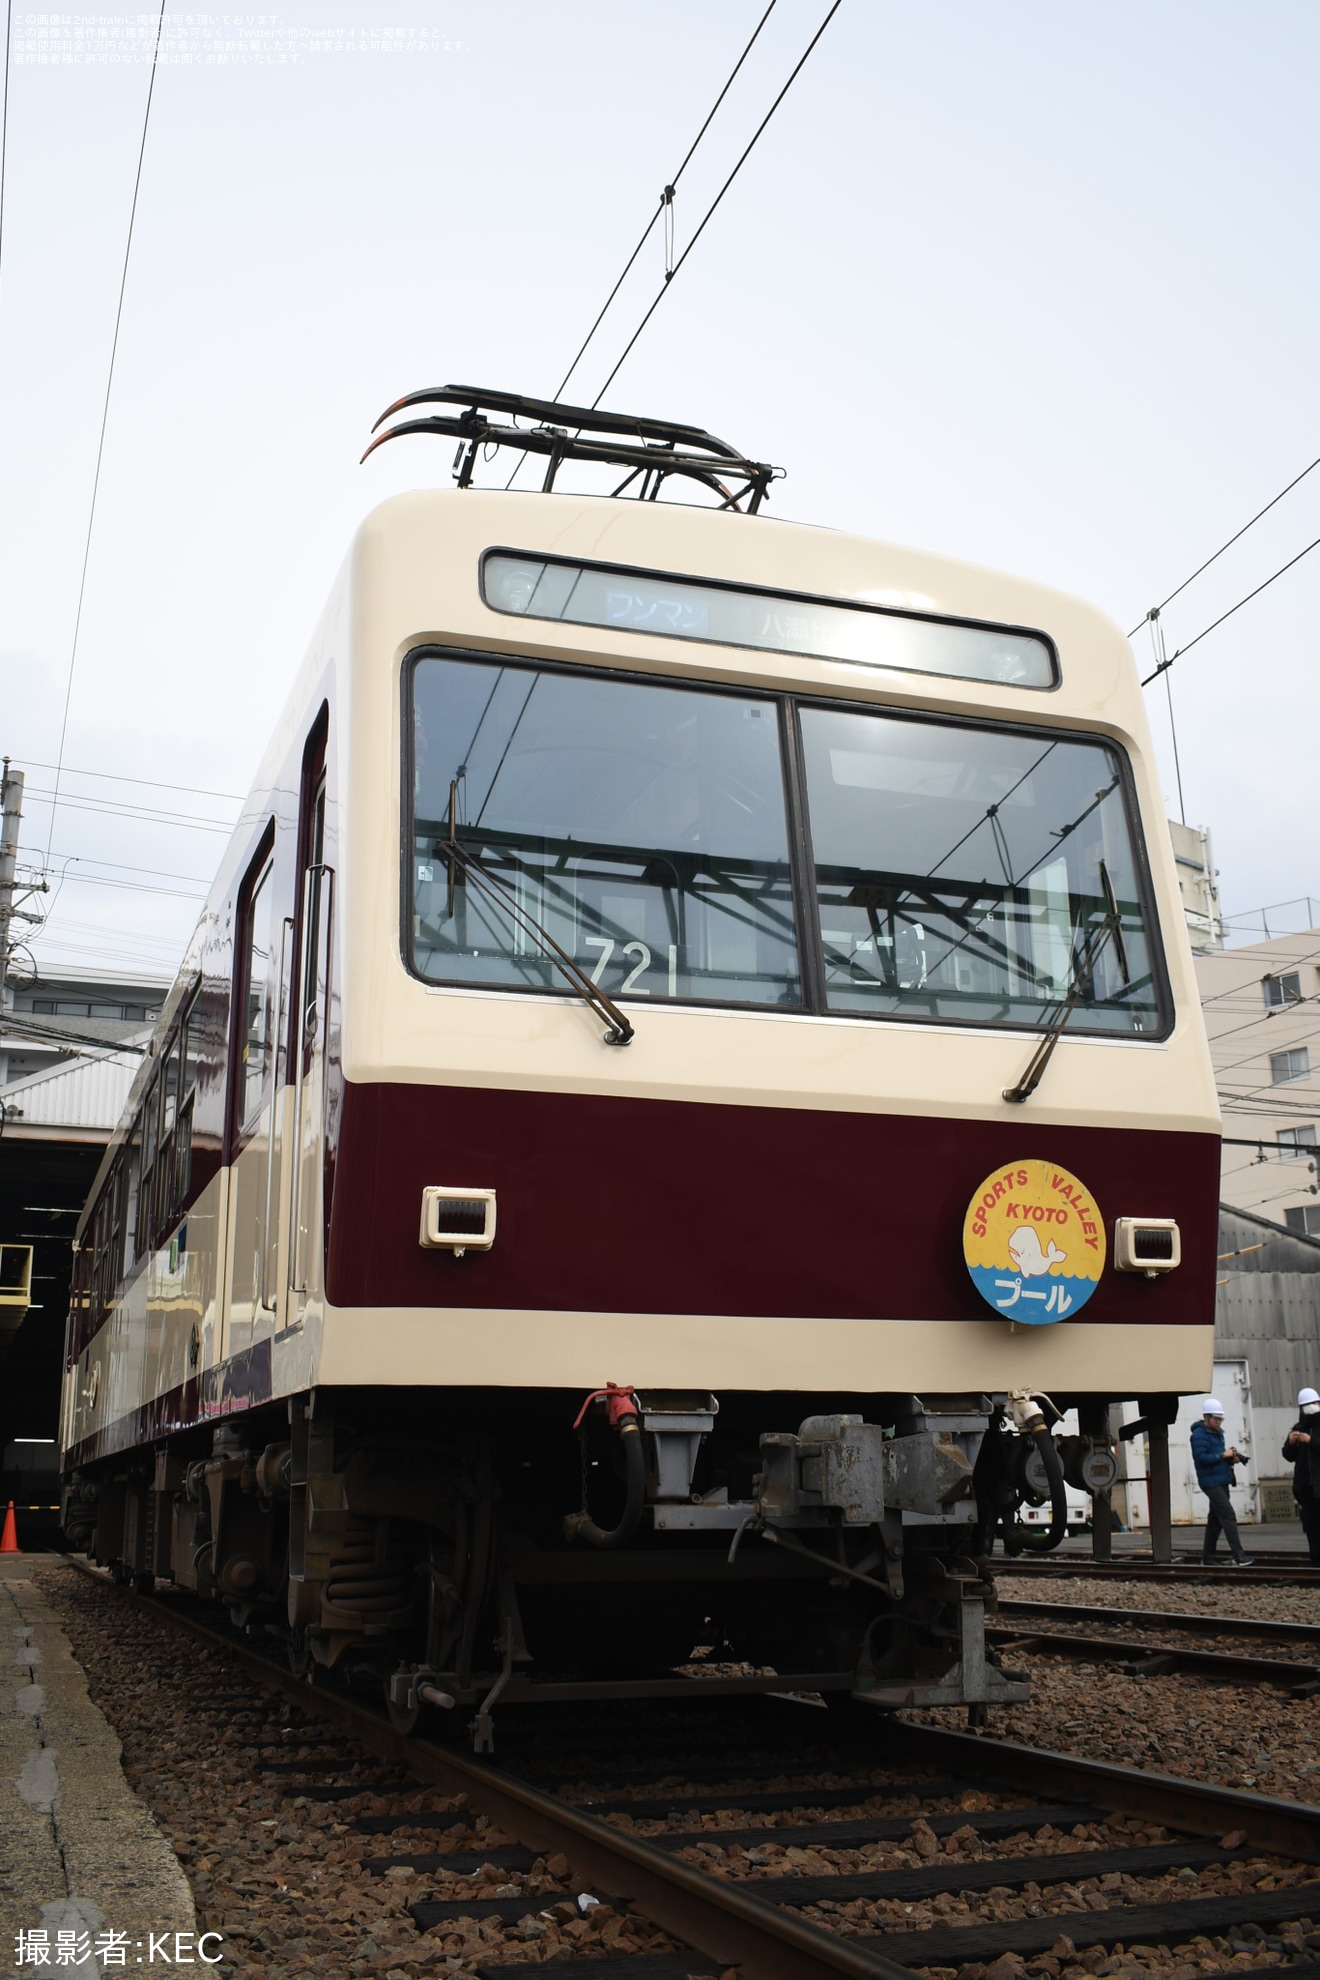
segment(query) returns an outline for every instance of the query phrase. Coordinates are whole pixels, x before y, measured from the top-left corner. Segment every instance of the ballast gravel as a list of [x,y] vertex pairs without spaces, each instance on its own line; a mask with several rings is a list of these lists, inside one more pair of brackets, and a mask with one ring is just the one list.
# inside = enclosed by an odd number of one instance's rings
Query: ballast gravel
[[[466,1808],[466,1797],[446,1798],[365,1755],[307,1711],[259,1688],[224,1658],[66,1567],[43,1573],[43,1588],[87,1673],[90,1693],[122,1738],[125,1776],[151,1809],[184,1868],[194,1893],[199,1931],[220,1931],[226,1952],[218,1974],[274,1980],[363,1980],[364,1975],[406,1980],[447,1971],[469,1973],[487,1962],[673,1949],[675,1942],[642,1919],[621,1916],[604,1903],[581,1914],[566,1862],[537,1860],[531,1872],[514,1880],[494,1868],[460,1881],[424,1878],[397,1869],[378,1877],[364,1866],[374,1857],[401,1852],[406,1832],[382,1838],[355,1830],[354,1818],[372,1812],[453,1815],[451,1826],[424,1832],[426,1850],[490,1851],[516,1840]],[[449,1931],[420,1934],[406,1907],[421,1897],[461,1893],[529,1895],[528,1921],[459,1920]],[[362,1779],[362,1794],[330,1803],[280,1791],[279,1778],[259,1769],[300,1759],[333,1773],[335,1781]]]
[[[176,1850],[194,1891],[200,1928],[224,1933],[226,1974],[285,1980],[403,1980],[500,1964],[671,1950],[675,1942],[640,1918],[600,1902],[583,1909],[565,1858],[538,1858],[525,1874],[488,1865],[474,1876],[365,1867],[385,1856],[494,1850],[515,1840],[455,1799],[424,1787],[358,1750],[307,1708],[260,1689],[228,1660],[63,1566],[42,1576],[99,1705],[123,1738],[125,1771]],[[1077,1872],[1067,1880],[942,1895],[914,1904],[885,1899],[823,1900],[800,1915],[847,1936],[1057,1915],[1060,1931],[1048,1955],[925,1969],[931,1980],[1101,1980],[1111,1976],[1188,1980],[1202,1974],[1288,1964],[1320,1954],[1320,1882],[1308,1915],[1268,1936],[1254,1928],[1165,1947],[1122,1944],[1077,1950],[1068,1934],[1069,1917],[1121,1903],[1158,1903],[1237,1889],[1279,1889],[1315,1874],[1259,1855],[1168,1875],[1086,1877],[1087,1852],[1167,1839],[1165,1830],[1119,1818],[1059,1831],[1048,1825],[983,1844],[975,1817],[1013,1798],[972,1789],[949,1801],[898,1799],[875,1784],[876,1772],[849,1807],[813,1808],[809,1785],[792,1811],[728,1810],[684,1818],[689,1862],[747,1886],[797,1871],[820,1875],[1019,1856],[1077,1854]],[[991,1735],[1320,1801],[1320,1702],[1177,1676],[1135,1681],[1105,1668],[1014,1654],[1031,1669],[1034,1703],[994,1712]],[[882,1809],[910,1821],[902,1841],[833,1848],[776,1843],[776,1832],[809,1822],[855,1819]],[[513,1923],[462,1917],[420,1934],[408,1905],[471,1895],[527,1898],[527,1912]],[[453,1818],[447,1823],[364,1835],[354,1821],[367,1813]],[[315,1769],[357,1792],[339,1801],[314,1799]],[[622,1813],[607,1818],[643,1837],[676,1826]],[[967,1818],[951,1835],[937,1838],[925,1817],[957,1809]],[[1095,1583],[1077,1580],[1078,1596],[1050,1583],[1054,1600],[1095,1600]],[[720,1830],[765,1829],[764,1842],[721,1842]],[[963,1728],[963,1713],[904,1714]],[[884,1754],[875,1747],[857,1759],[868,1774]],[[730,1758],[730,1801],[739,1763]]]
[[[1030,1703],[997,1709],[989,1729],[995,1737],[1163,1771],[1206,1782],[1320,1803],[1320,1696],[1299,1699],[1280,1686],[1236,1683],[1179,1673],[1135,1679],[1107,1664],[1059,1659],[1024,1648],[1007,1650],[1004,1663],[1029,1674],[1033,1694]],[[1222,1584],[1159,1585],[1159,1605],[1202,1614],[1247,1616],[1320,1622],[1320,1590]],[[1084,1603],[1121,1609],[1151,1607],[1151,1584],[1080,1578],[1036,1583],[1025,1577],[1002,1577],[999,1591],[1016,1599]],[[963,1729],[964,1714],[946,1710],[903,1715],[914,1720]],[[1029,1619],[1010,1619],[1029,1633]]]

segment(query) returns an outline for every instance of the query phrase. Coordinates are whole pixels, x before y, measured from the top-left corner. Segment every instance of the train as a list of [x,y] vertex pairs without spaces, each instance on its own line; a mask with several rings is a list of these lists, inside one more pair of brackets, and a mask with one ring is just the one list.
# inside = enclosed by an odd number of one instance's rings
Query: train
[[[698,428],[450,385],[399,400],[377,437],[458,436],[454,485],[392,496],[361,522],[279,719],[79,1224],[59,1429],[65,1538],[139,1586],[164,1581],[223,1606],[237,1628],[282,1639],[296,1672],[377,1692],[401,1731],[426,1721],[490,1749],[496,1710],[522,1703],[801,1688],[855,1707],[992,1706],[1026,1696],[984,1637],[992,1550],[1053,1547],[1067,1526],[1069,1488],[1103,1496],[1115,1474],[1109,1406],[1137,1397],[1153,1419],[1210,1377],[1220,1123],[1157,772],[1130,646],[1103,613],[1053,589],[953,559],[766,515],[774,471]],[[546,462],[539,490],[474,486],[476,462],[503,448]],[[567,461],[623,478],[599,493],[559,486]]]

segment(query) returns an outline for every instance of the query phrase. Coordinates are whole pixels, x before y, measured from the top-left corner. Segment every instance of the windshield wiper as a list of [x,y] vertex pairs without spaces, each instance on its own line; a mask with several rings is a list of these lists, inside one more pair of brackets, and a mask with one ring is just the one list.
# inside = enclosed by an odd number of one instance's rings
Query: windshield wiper
[[461,868],[466,880],[490,899],[538,942],[544,952],[579,997],[608,1024],[603,1041],[612,1046],[627,1046],[635,1035],[634,1028],[615,1004],[543,926],[524,908],[513,893],[484,866],[479,857],[457,841],[456,819],[458,784],[451,780],[447,841],[443,842],[443,852],[448,861],[447,920],[454,916],[457,875]]
[[1131,978],[1119,907],[1105,861],[1100,859],[1099,871],[1107,905],[1105,916],[1099,927],[1088,931],[1080,952],[1072,957],[1072,980],[1069,994],[1043,1030],[1041,1040],[1017,1085],[1003,1090],[1002,1098],[1021,1105],[1033,1094],[1044,1075],[1059,1039],[1079,1001],[1093,984],[1095,970],[1107,945],[1113,943],[1124,985],[1130,986]]

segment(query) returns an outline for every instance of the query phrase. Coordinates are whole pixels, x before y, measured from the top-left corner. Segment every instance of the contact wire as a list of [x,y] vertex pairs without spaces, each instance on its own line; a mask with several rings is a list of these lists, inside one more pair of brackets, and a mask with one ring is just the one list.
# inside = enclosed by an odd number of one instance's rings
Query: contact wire
[[[665,188],[639,239],[579,349],[555,391],[556,400],[567,386],[652,232],[659,217],[668,209],[672,212],[672,196],[684,172],[773,11],[778,0],[770,1],[676,172]],[[518,457],[505,488],[507,492],[526,458],[525,452]],[[666,276],[667,281],[674,271],[669,270]]]
[[161,0],[132,196],[128,228],[96,458],[61,727],[46,856],[48,865],[60,798],[60,787],[89,563],[117,353],[148,131],[167,0]]
[[706,212],[689,242],[640,322],[618,360],[591,403],[595,409],[622,367],[667,292],[767,127],[779,108],[842,4],[842,0],[834,0],[825,17]]

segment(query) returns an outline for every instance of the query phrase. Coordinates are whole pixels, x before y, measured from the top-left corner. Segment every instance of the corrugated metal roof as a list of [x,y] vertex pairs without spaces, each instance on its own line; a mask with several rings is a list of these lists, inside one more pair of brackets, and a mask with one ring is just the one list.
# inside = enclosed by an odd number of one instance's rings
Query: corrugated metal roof
[[[1256,1211],[1244,1210],[1221,1202],[1219,1226],[1219,1263],[1236,1273],[1320,1273],[1320,1240],[1294,1232],[1278,1222],[1266,1219]],[[1304,1184],[1298,1183],[1298,1193],[1304,1193]]]
[[111,1131],[120,1119],[139,1061],[138,1053],[83,1057],[27,1076],[0,1087],[0,1100],[5,1104],[7,1131],[20,1133],[26,1127],[46,1127]]
[[1301,1384],[1314,1384],[1320,1371],[1320,1242],[1290,1232],[1258,1215],[1221,1204],[1219,1224],[1215,1344],[1216,1359],[1248,1361],[1253,1402],[1257,1407],[1290,1408]]

